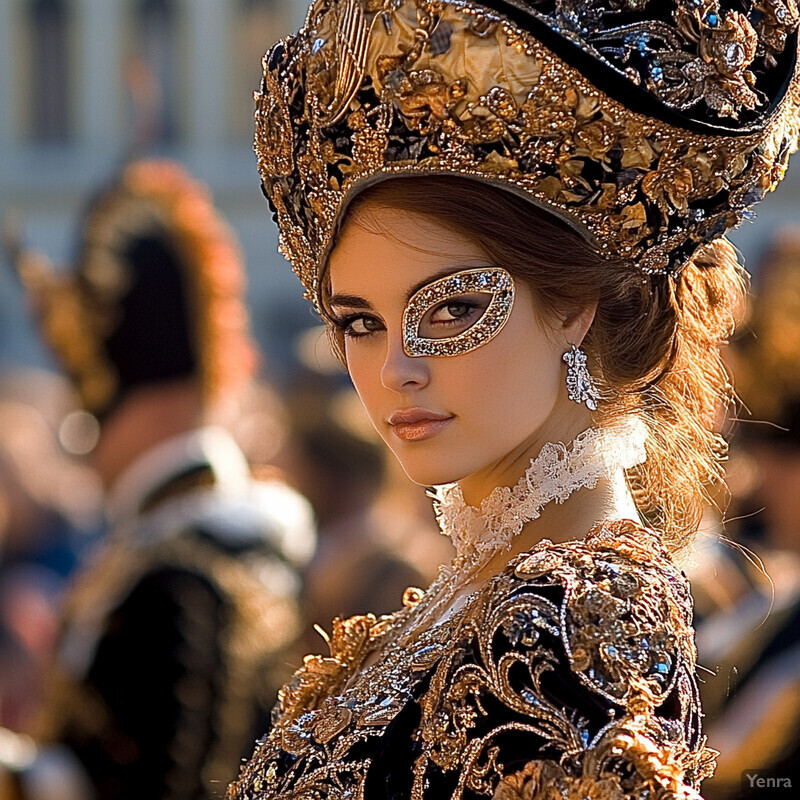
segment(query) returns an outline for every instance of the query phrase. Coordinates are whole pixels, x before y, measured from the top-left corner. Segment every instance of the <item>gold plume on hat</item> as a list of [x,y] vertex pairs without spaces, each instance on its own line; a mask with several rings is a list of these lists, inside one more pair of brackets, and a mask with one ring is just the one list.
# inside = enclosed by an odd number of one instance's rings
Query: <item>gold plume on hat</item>
[[205,398],[212,401],[240,387],[252,377],[256,364],[256,351],[248,333],[248,318],[244,303],[244,267],[233,233],[214,207],[208,189],[190,176],[180,164],[164,160],[145,160],[128,164],[91,205],[82,223],[80,252],[72,269],[56,270],[46,259],[27,250],[16,259],[18,271],[32,299],[43,335],[74,382],[86,409],[98,414],[106,410],[119,394],[118,371],[103,344],[114,329],[131,279],[125,255],[127,244],[157,228],[167,231],[175,243],[189,291],[199,376]]

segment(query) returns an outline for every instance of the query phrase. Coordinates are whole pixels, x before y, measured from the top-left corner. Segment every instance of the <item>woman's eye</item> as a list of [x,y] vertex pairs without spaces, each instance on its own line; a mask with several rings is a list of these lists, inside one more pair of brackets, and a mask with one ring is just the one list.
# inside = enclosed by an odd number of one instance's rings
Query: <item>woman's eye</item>
[[343,320],[343,324],[345,335],[357,337],[364,336],[379,330],[382,328],[382,323],[377,318],[366,316],[358,316]]
[[475,292],[444,299],[427,310],[423,315],[419,324],[418,335],[428,339],[446,338],[461,333],[476,324],[482,317],[491,302],[491,295],[487,293]]
[[453,302],[445,305],[434,311],[430,319],[431,323],[445,322],[459,320],[469,316],[470,312],[474,310],[475,305],[465,302]]

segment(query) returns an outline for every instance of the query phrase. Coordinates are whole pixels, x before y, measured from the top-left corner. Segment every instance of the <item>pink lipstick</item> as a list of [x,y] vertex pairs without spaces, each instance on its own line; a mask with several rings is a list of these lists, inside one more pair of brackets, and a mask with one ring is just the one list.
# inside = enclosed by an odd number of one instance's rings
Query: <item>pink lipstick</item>
[[396,411],[389,417],[388,422],[395,436],[404,441],[418,441],[429,438],[437,433],[450,423],[455,418],[451,415],[438,413],[424,408],[415,407]]

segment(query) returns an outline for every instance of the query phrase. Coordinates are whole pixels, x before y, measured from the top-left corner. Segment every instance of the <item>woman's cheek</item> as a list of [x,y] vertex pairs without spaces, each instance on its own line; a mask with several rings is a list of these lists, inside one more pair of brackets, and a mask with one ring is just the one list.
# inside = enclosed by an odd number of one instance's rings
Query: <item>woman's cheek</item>
[[360,348],[360,343],[356,342],[349,347],[347,354],[348,375],[368,415],[379,432],[378,419],[380,412],[379,404],[381,387],[381,364],[379,359]]

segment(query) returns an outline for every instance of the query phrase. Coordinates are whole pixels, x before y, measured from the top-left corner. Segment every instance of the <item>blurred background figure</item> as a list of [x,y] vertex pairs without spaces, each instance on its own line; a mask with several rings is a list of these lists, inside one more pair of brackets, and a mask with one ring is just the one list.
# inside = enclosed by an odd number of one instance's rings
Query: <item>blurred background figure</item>
[[709,744],[720,751],[716,776],[704,784],[704,795],[711,800],[755,796],[741,785],[743,770],[792,779],[792,786],[800,786],[800,229],[787,229],[777,236],[755,272],[753,298],[744,332],[731,344],[729,356],[735,384],[744,406],[732,447],[729,477],[733,498],[726,534],[745,549],[717,548],[712,562],[704,563],[705,576],[700,596],[706,603],[698,630],[698,661],[713,670],[701,687]]
[[103,545],[78,577],[66,601],[56,663],[44,709],[43,739],[69,747],[89,777],[95,798],[219,798],[260,731],[291,661],[285,652],[300,631],[299,571],[314,551],[312,512],[306,500],[273,474],[258,480],[229,430],[252,383],[256,362],[243,301],[243,271],[232,233],[213,208],[207,191],[175,162],[141,161],[129,165],[92,202],[83,223],[75,268],[59,276],[33,255],[19,255],[20,273],[34,301],[42,331],[80,395],[83,410],[72,419],[70,437],[84,450],[103,484],[109,529]]

